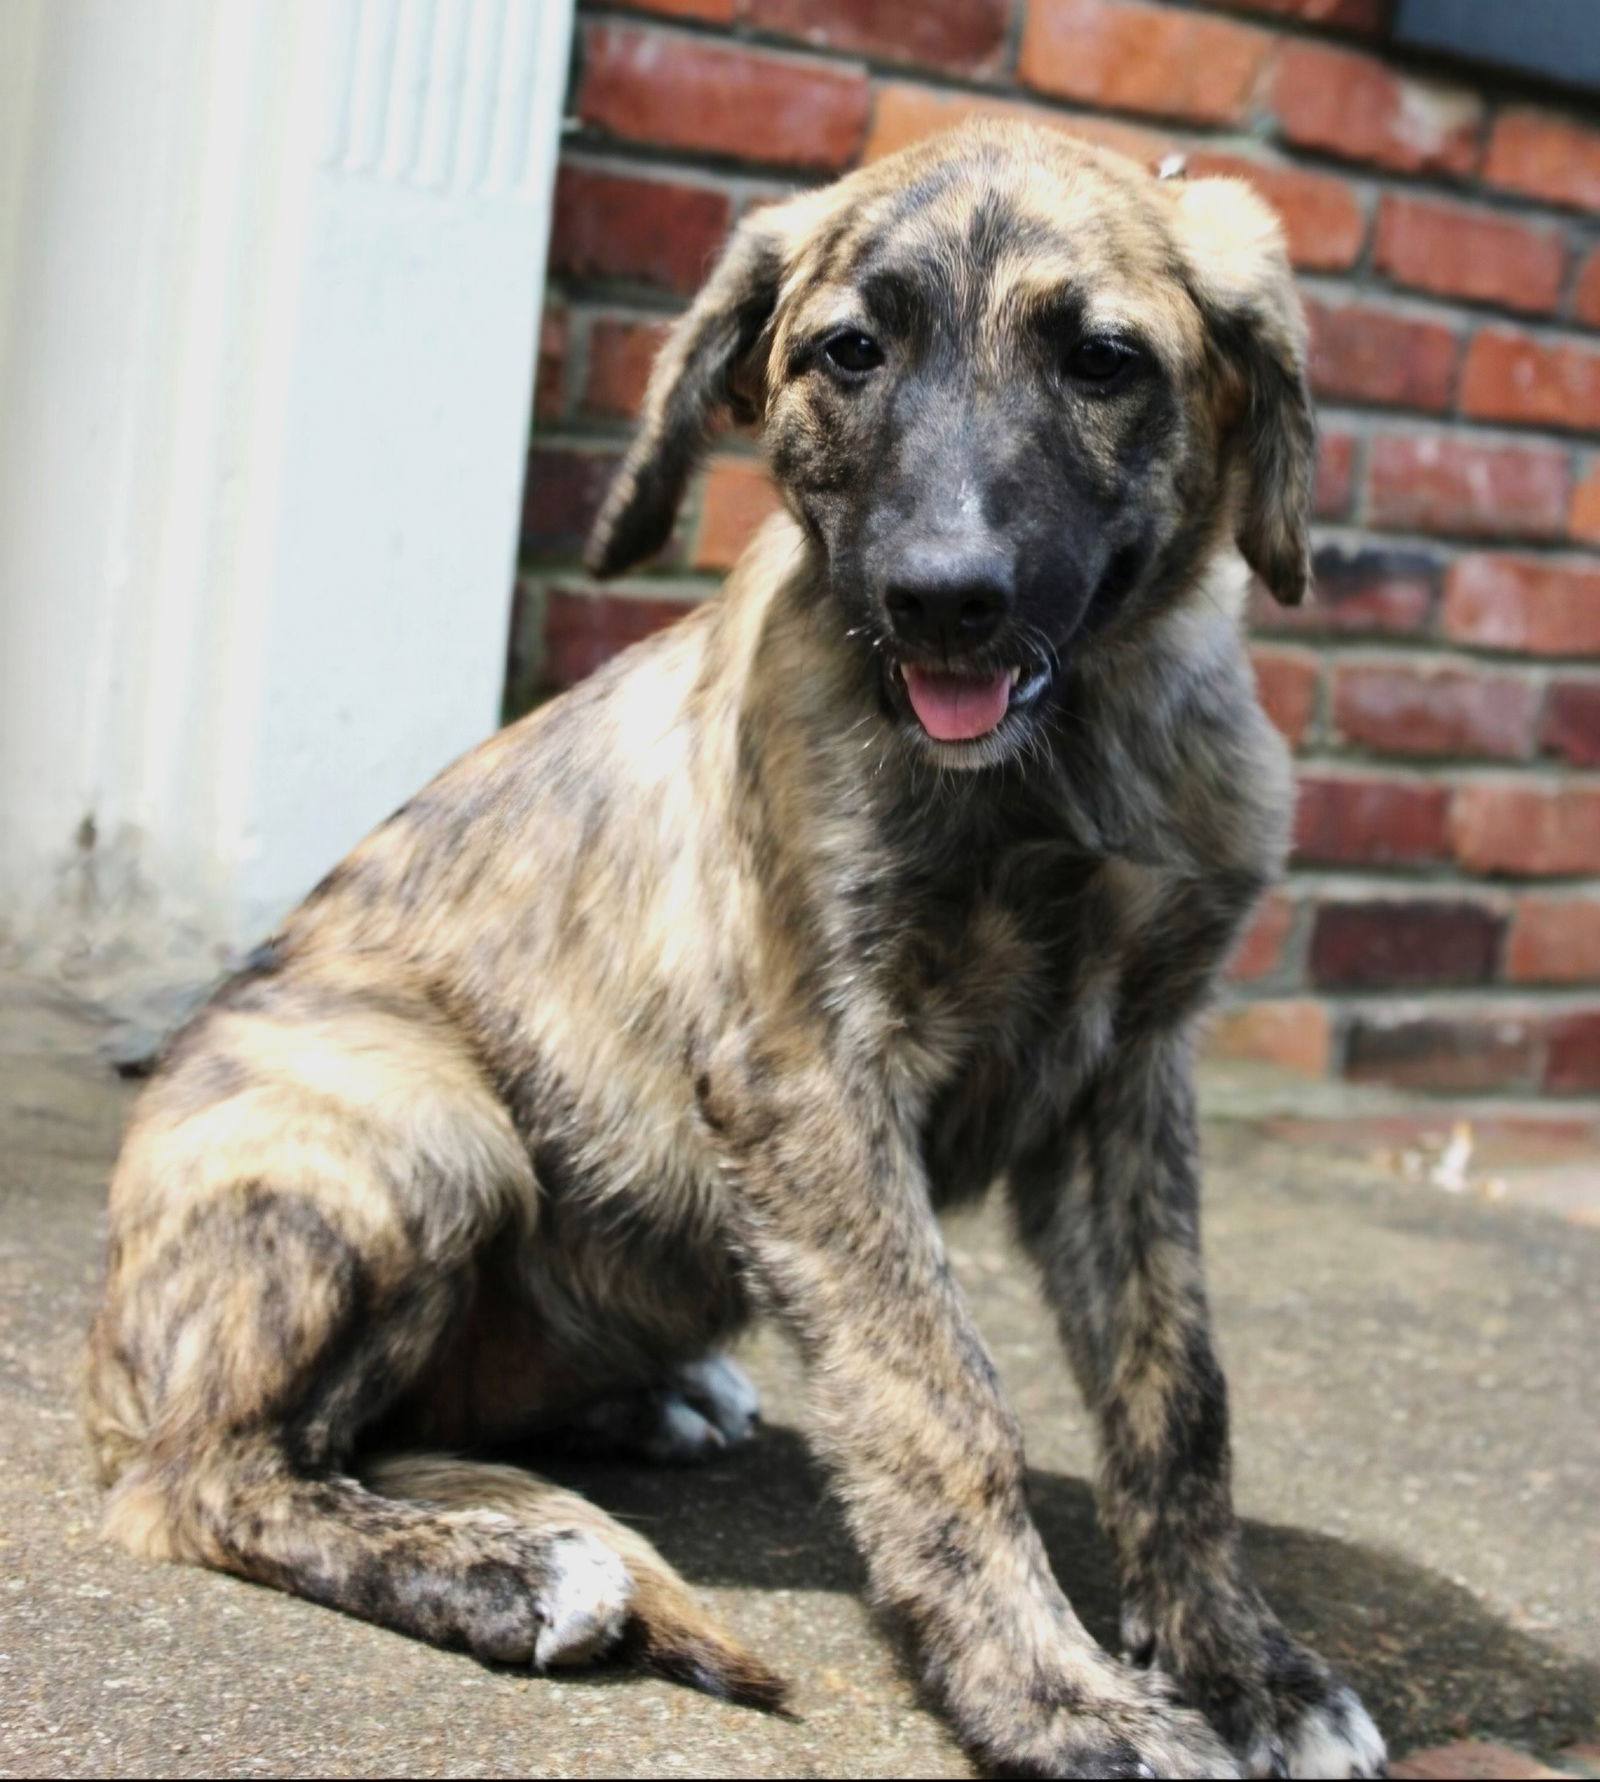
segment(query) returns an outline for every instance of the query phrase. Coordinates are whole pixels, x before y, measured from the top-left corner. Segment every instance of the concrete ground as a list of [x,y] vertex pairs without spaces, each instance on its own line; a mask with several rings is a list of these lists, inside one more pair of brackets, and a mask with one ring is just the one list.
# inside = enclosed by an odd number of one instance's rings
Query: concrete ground
[[[971,1769],[905,1679],[858,1599],[860,1570],[804,1454],[794,1364],[771,1335],[753,1342],[747,1360],[765,1391],[769,1425],[755,1445],[701,1472],[563,1468],[563,1475],[645,1529],[750,1642],[796,1681],[793,1719],[736,1710],[656,1681],[604,1669],[557,1682],[497,1671],[219,1575],[139,1564],[102,1545],[74,1413],[75,1367],[99,1272],[104,1184],[130,1094],[92,1054],[82,1025],[13,990],[0,1025],[0,1775],[966,1776]],[[1209,1257],[1222,1343],[1234,1390],[1239,1497],[1254,1565],[1280,1614],[1355,1680],[1398,1754],[1474,1736],[1545,1757],[1596,1740],[1600,1719],[1600,1228],[1505,1198],[1494,1204],[1303,1142],[1290,1147],[1233,1118],[1210,1128]],[[1037,1516],[1061,1577],[1098,1634],[1114,1638],[1114,1597],[1086,1486],[1089,1434],[1030,1284],[990,1214],[953,1228],[954,1253],[1028,1429]]]

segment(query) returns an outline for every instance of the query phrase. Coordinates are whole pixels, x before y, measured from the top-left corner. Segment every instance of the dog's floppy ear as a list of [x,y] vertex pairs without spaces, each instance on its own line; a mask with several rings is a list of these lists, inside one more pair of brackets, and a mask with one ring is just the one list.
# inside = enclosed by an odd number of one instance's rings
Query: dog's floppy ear
[[1190,271],[1191,291],[1199,304],[1224,370],[1225,399],[1238,483],[1237,542],[1244,557],[1280,603],[1293,606],[1304,599],[1311,581],[1309,521],[1315,464],[1315,426],[1307,382],[1307,330],[1278,219],[1244,182],[1228,178],[1208,178],[1170,186],[1177,206],[1180,238]]
[[757,350],[775,308],[783,267],[783,208],[775,205],[742,222],[692,306],[672,329],[655,362],[634,439],[590,533],[584,563],[595,576],[615,575],[660,548],[669,536],[687,481],[704,451],[719,411],[726,408],[741,422],[756,418],[766,370]]

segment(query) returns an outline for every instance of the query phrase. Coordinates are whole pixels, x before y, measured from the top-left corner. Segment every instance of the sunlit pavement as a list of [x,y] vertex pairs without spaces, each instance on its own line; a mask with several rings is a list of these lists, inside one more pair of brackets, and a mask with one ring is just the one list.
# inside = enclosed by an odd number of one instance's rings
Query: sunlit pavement
[[[130,1093],[93,1054],[93,1032],[14,985],[0,1012],[0,1430],[0,1774],[958,1776],[971,1773],[858,1601],[859,1568],[803,1455],[796,1370],[776,1337],[757,1337],[747,1358],[766,1395],[768,1426],[755,1445],[702,1472],[564,1472],[648,1531],[751,1643],[795,1680],[797,1718],[767,1718],[614,1670],[554,1682],[496,1671],[224,1577],[138,1564],[101,1545],[74,1409],[77,1357],[98,1277],[104,1183]],[[1442,1185],[1451,1121],[1362,1129],[1334,1103],[1295,1109],[1233,1076],[1213,1081],[1207,1238],[1215,1300],[1235,1404],[1238,1492],[1255,1566],[1280,1613],[1356,1681],[1409,1776],[1600,1775],[1600,1388],[1599,1180],[1570,1146],[1523,1156],[1505,1135],[1479,1134]],[[1114,1597],[1086,1486],[1089,1434],[1030,1281],[993,1210],[952,1228],[951,1247],[1028,1430],[1036,1513],[1061,1577],[1093,1629],[1114,1639]]]

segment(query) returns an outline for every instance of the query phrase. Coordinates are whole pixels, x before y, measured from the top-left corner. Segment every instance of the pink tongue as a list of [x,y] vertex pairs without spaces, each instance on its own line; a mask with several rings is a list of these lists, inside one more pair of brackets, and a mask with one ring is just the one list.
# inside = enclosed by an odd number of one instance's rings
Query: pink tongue
[[908,663],[902,665],[906,687],[915,713],[930,736],[940,741],[966,741],[993,731],[1005,715],[1009,704],[1010,675],[1004,671],[983,679],[925,670]]

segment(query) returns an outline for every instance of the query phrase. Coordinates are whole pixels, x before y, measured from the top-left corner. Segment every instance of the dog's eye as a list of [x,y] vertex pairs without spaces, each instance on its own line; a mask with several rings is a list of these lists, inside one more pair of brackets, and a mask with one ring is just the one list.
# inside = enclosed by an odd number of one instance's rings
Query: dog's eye
[[883,363],[883,351],[871,337],[857,330],[843,330],[823,343],[823,353],[833,367],[848,374],[860,375],[877,368]]
[[1137,362],[1138,355],[1133,348],[1113,338],[1090,336],[1078,341],[1067,356],[1066,369],[1072,377],[1087,382],[1104,385],[1117,379]]

